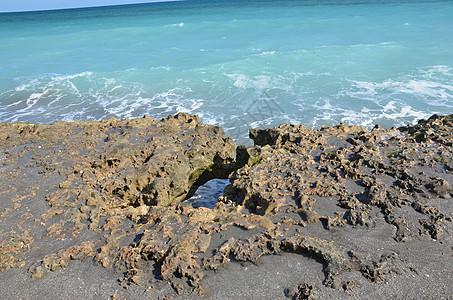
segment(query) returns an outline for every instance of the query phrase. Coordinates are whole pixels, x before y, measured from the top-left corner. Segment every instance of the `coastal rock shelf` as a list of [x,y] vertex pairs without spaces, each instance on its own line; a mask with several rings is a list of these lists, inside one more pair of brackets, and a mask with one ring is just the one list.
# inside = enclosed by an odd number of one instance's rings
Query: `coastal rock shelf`
[[[371,132],[360,126],[340,125],[311,130],[299,125],[281,125],[275,128],[249,130],[254,147],[236,146],[231,138],[225,138],[222,128],[202,124],[197,116],[181,113],[158,121],[148,117],[130,120],[109,119],[99,122],[59,122],[49,125],[14,123],[0,124],[0,276],[15,277],[26,273],[30,285],[56,272],[70,272],[71,260],[89,261],[112,272],[119,281],[117,290],[111,290],[109,296],[116,298],[120,296],[148,299],[176,297],[195,299],[202,296],[214,299],[220,296],[211,286],[227,264],[237,262],[258,264],[272,254],[288,258],[298,254],[300,262],[289,270],[277,264],[273,267],[281,273],[293,272],[314,259],[322,276],[310,281],[289,282],[281,288],[279,296],[300,299],[329,298],[344,292],[354,295],[369,285],[379,289],[379,282],[396,278],[416,280],[437,266],[439,273],[452,268],[453,226],[453,116],[434,116],[415,125],[394,129],[386,129],[376,126]],[[230,182],[214,209],[193,206],[186,202],[201,184],[215,178],[229,178]],[[426,282],[441,296],[449,296],[449,287],[436,287],[453,278],[451,273],[433,276]],[[430,252],[438,260],[428,265],[425,254]],[[21,298],[37,296],[24,293]],[[245,283],[257,279],[243,278]]]

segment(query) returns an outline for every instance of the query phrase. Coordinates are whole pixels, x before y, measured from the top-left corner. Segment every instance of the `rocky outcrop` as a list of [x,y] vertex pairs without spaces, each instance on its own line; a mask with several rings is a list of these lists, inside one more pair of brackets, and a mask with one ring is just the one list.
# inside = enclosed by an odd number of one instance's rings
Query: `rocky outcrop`
[[[119,240],[126,234],[116,236],[125,220],[137,220],[152,213],[150,207],[163,207],[180,202],[191,195],[198,186],[213,178],[226,178],[235,168],[235,144],[231,138],[225,138],[222,128],[204,125],[197,116],[183,113],[157,121],[148,117],[130,120],[111,119],[99,122],[59,122],[48,125],[9,123],[0,125],[0,137],[3,162],[2,175],[8,185],[2,186],[4,194],[16,204],[13,208],[5,207],[2,215],[4,221],[12,212],[21,210],[21,201],[12,196],[20,189],[34,191],[20,199],[33,198],[38,193],[45,198],[47,208],[38,216],[35,211],[28,217],[35,219],[35,224],[29,224],[39,237],[39,228],[35,228],[37,223],[43,226],[47,235],[60,240],[70,237],[79,240],[79,244],[48,255],[30,267],[31,276],[38,278],[51,271],[66,267],[71,259],[97,258],[102,265],[109,266],[119,252]],[[0,246],[2,260],[0,270],[26,265],[23,260],[24,252],[29,251],[34,239],[21,225],[19,230],[11,230],[11,234],[16,231],[23,232],[11,241],[6,238]],[[99,233],[97,240],[84,240],[79,236],[87,231]],[[114,235],[107,244],[100,235],[106,232]],[[47,178],[53,178],[44,188]],[[46,188],[44,194],[36,191]],[[169,277],[175,272],[171,272],[163,278]]]
[[[232,174],[230,178],[231,184],[225,191],[226,200],[242,205],[260,215],[277,214],[281,211],[291,211],[299,214],[306,223],[321,222],[327,228],[349,225],[356,226],[370,226],[373,220],[370,219],[370,208],[377,207],[382,209],[385,220],[397,228],[395,240],[405,240],[415,233],[428,234],[434,239],[441,238],[443,223],[452,221],[451,212],[444,213],[426,204],[431,199],[437,197],[450,199],[453,193],[452,184],[453,180],[452,169],[453,115],[442,117],[435,115],[428,120],[421,120],[417,125],[404,127],[398,129],[384,129],[377,126],[370,132],[359,126],[347,126],[343,124],[311,131],[303,126],[285,125],[270,129],[259,130],[255,129],[250,130],[250,137],[254,140],[255,146],[248,148],[239,148],[237,156],[241,158],[245,166]],[[428,218],[409,225],[404,216],[395,212],[395,207],[407,206],[424,215]],[[318,201],[331,202],[332,207],[339,207],[338,211],[331,211],[330,215],[319,212],[317,208]],[[407,227],[418,229],[410,232]]]
[[231,138],[225,138],[222,128],[203,125],[198,116],[181,113],[158,121],[145,116],[141,119],[127,120],[110,119],[100,122],[59,122],[49,125],[39,125],[15,123],[3,124],[1,130],[2,147],[8,149],[6,160],[10,163],[24,156],[28,156],[32,166],[44,166],[44,173],[55,171],[68,176],[66,180],[60,183],[60,191],[48,198],[49,202],[59,206],[75,205],[71,203],[64,203],[73,195],[78,194],[86,200],[97,201],[108,199],[119,204],[136,206],[145,205],[154,205],[163,206],[184,200],[194,186],[202,184],[212,178],[226,178],[234,169],[234,159],[235,145]]
[[[232,261],[258,263],[263,256],[291,254],[321,262],[324,286],[349,292],[360,286],[347,275],[355,271],[371,282],[380,282],[390,274],[402,274],[416,269],[397,254],[398,245],[424,239],[451,249],[453,178],[453,116],[434,116],[415,125],[394,129],[384,129],[378,126],[369,131],[359,126],[341,125],[312,130],[296,125],[282,125],[269,129],[251,129],[250,136],[256,145],[236,147],[231,138],[225,138],[221,128],[202,124],[197,115],[179,114],[159,121],[147,117],[131,120],[111,119],[99,122],[59,122],[49,125],[12,123],[0,125],[1,200],[0,229],[0,271],[25,267],[33,278],[40,278],[49,273],[68,266],[71,260],[90,260],[103,267],[116,270],[123,287],[146,284],[151,289],[161,281],[169,282],[178,296],[189,290],[199,296],[206,294],[201,282],[208,270],[217,270]],[[196,208],[182,201],[190,196],[199,185],[210,179],[228,177],[230,182],[214,209]],[[304,282],[286,290],[286,296],[295,299],[314,299],[318,285]],[[414,249],[407,257],[418,257]]]

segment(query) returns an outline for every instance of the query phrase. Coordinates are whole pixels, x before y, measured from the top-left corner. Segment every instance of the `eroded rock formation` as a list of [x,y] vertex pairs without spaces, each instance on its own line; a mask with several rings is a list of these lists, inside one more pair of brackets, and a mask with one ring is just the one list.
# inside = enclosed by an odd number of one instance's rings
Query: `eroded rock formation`
[[[301,126],[285,125],[270,129],[249,131],[254,147],[236,147],[231,138],[225,138],[221,128],[203,125],[196,115],[180,114],[158,121],[147,117],[133,120],[111,119],[99,122],[60,122],[49,125],[40,125],[13,123],[0,125],[1,196],[2,201],[0,259],[0,271],[25,267],[33,278],[40,278],[49,272],[67,267],[71,260],[92,260],[103,267],[117,270],[124,287],[157,280],[169,281],[177,294],[182,294],[187,287],[198,295],[206,294],[201,283],[207,270],[217,270],[232,261],[257,263],[265,255],[295,253],[322,262],[325,286],[348,291],[359,286],[352,280],[344,280],[344,273],[356,271],[372,282],[380,282],[388,274],[402,274],[413,269],[392,251],[375,251],[374,245],[363,247],[349,241],[364,234],[375,235],[399,244],[427,236],[443,245],[453,245],[450,231],[453,213],[450,205],[453,195],[453,116],[434,116],[415,125],[396,129],[383,129],[377,125],[371,132],[360,126],[341,125],[313,130]],[[214,209],[196,208],[182,201],[192,194],[197,186],[212,178],[225,178],[229,176],[230,183]],[[287,296],[314,299],[315,289],[312,284],[303,283],[287,290]],[[379,233],[380,228],[394,228],[389,237]]]

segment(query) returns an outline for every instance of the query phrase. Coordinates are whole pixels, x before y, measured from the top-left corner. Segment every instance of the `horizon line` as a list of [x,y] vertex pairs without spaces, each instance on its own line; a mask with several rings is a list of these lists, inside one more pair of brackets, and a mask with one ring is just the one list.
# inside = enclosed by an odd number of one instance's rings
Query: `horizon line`
[[122,6],[131,6],[149,4],[159,3],[172,2],[179,2],[188,1],[186,0],[157,0],[155,1],[147,1],[135,3],[116,4],[108,5],[97,5],[89,6],[73,7],[71,6],[59,8],[45,8],[41,9],[19,10],[11,10],[1,11],[0,9],[0,14],[5,14],[24,13],[47,12],[58,11],[69,10],[73,10],[98,8],[102,8]]

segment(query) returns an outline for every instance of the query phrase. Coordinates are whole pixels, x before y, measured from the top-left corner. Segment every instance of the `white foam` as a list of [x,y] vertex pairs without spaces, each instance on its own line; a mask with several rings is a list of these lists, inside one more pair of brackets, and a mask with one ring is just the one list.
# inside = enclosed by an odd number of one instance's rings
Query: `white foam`
[[91,76],[93,75],[93,73],[88,71],[85,71],[77,74],[71,75],[57,76],[59,75],[52,76],[52,80],[59,81],[75,79],[75,78]]
[[436,78],[440,75],[441,76],[452,77],[453,75],[452,70],[453,72],[453,69],[450,67],[446,65],[435,65],[430,67],[429,67],[425,70],[420,70],[420,73],[424,75],[427,78]]
[[124,87],[120,84],[121,85],[117,85],[110,89],[108,92],[111,93],[119,89],[123,88]]
[[264,56],[275,55],[276,53],[276,51],[265,51],[263,52],[258,55]]
[[393,41],[389,41],[387,42],[371,43],[359,44],[355,44],[348,46],[352,48],[363,47],[367,47],[367,48],[379,46],[384,46],[387,48],[391,47],[395,47],[396,45],[397,44]]
[[[111,100],[104,101],[100,103],[109,114],[124,118],[136,117],[146,113],[158,117],[163,117],[169,114],[174,114],[178,112],[182,112],[191,113],[200,109],[204,104],[202,99],[197,99],[187,96],[193,91],[188,87],[179,87],[156,93],[150,96],[146,96],[148,92],[145,92],[143,87],[136,87],[136,92],[127,94],[124,97]],[[159,110],[159,114],[155,112]]]
[[21,113],[25,115],[36,105],[40,98],[47,94],[47,92],[49,91],[45,90],[42,92],[36,92],[31,94],[25,101],[26,105],[27,105],[25,108],[17,110],[18,113]]
[[152,67],[149,69],[154,70],[164,70],[169,71],[173,68],[171,66],[165,65],[167,66],[162,66]]
[[15,88],[16,93],[17,92],[26,90],[30,85],[31,84],[23,84]]
[[332,126],[339,122],[344,122],[353,125],[360,125],[371,129],[375,124],[379,124],[383,126],[399,126],[407,124],[409,122],[414,122],[419,119],[428,117],[432,114],[437,112],[428,112],[419,110],[409,105],[394,101],[391,101],[377,108],[363,107],[352,108],[347,106],[342,106],[341,102],[333,104],[330,103],[316,106],[316,115],[311,123],[311,128],[316,128],[320,126],[328,125]]
[[233,81],[233,86],[239,89],[243,90],[248,89],[252,89],[256,91],[257,95],[262,94],[263,91],[267,90],[271,90],[280,89],[289,92],[293,89],[292,83],[287,83],[292,79],[285,76],[281,76],[281,75],[273,77],[269,75],[265,75],[249,76],[245,74],[239,73],[235,73],[233,74],[222,74]]
[[382,108],[385,113],[387,113],[388,112],[396,109],[395,102],[396,101],[390,101],[389,103],[385,104]]
[[[193,70],[194,78],[175,79],[171,82],[145,83],[133,82],[121,79],[123,73],[119,72],[116,78],[88,72],[66,75],[50,74],[37,78],[26,78],[18,79],[17,87],[1,94],[0,116],[2,121],[29,121],[50,122],[60,119],[68,120],[87,119],[97,120],[114,116],[121,118],[141,117],[144,113],[158,119],[179,112],[197,113],[206,124],[223,126],[226,134],[234,137],[242,142],[248,141],[248,129],[252,127],[258,128],[276,126],[281,123],[303,124],[314,129],[324,125],[334,125],[341,121],[371,127],[375,124],[395,126],[406,124],[420,118],[425,118],[434,113],[445,113],[446,109],[453,109],[453,80],[450,67],[443,65],[436,65],[399,77],[388,78],[380,81],[364,80],[348,80],[343,78],[330,87],[323,82],[331,82],[331,78],[320,76],[338,76],[330,73],[307,69],[277,73],[254,70],[240,70],[222,74],[216,73],[207,67]],[[169,66],[163,65],[152,68],[166,70],[171,70]],[[127,78],[133,78],[134,74],[125,73]],[[199,73],[207,71],[205,76]]]
[[165,27],[183,27],[185,25],[184,22],[179,22],[181,23],[176,23],[168,25],[162,26]]
[[406,93],[420,96],[427,97],[447,99],[453,99],[453,85],[442,84],[437,82],[422,80],[409,80],[409,81],[399,85],[395,85],[395,90],[402,93]]
[[324,110],[330,110],[334,109],[334,108],[330,102],[329,100],[325,100],[323,105],[319,106],[319,109]]
[[5,108],[9,108],[15,106],[16,106],[23,102],[23,100],[19,100],[19,101],[14,102],[5,106]]
[[245,75],[246,74],[225,74],[227,77],[234,81],[233,85],[238,88],[243,89],[251,88],[260,90],[271,87],[270,82],[271,81],[269,76],[261,75],[257,76],[253,78]]
[[386,96],[394,96],[398,94],[404,94],[423,99],[449,100],[453,99],[453,85],[429,80],[414,78],[416,79],[406,79],[398,80],[390,79],[380,83],[364,81],[352,81],[352,88],[346,91],[345,94],[355,98],[367,99],[372,100],[378,95],[381,97]]
[[[33,79],[29,81],[29,82],[21,84],[13,90],[17,91],[15,92],[26,91],[31,89],[35,89],[33,88],[40,83],[39,82],[37,79]],[[16,80],[20,80],[22,79],[16,78]]]
[[349,80],[350,86],[329,97],[323,96],[312,107],[309,103],[299,104],[301,113],[313,115],[307,119],[312,119],[311,124],[313,128],[326,125],[335,125],[338,121],[365,126],[370,128],[377,123],[384,126],[399,126],[416,121],[421,118],[426,118],[435,113],[445,113],[445,108],[453,109],[453,82],[450,67],[443,65],[439,65],[426,68],[414,74],[407,74],[403,76],[379,81]]
[[54,104],[58,103],[64,96],[65,95],[57,95],[54,99],[47,104],[47,107],[50,109],[52,109]]

